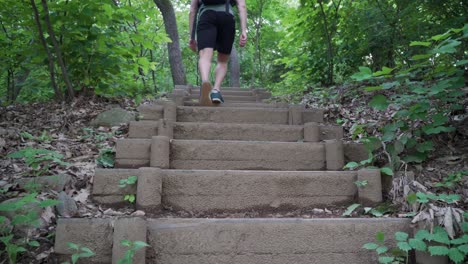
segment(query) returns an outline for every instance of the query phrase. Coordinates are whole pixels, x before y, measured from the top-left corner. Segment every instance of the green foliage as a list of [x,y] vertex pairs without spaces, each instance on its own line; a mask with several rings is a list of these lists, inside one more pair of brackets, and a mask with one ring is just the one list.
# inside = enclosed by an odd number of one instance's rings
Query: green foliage
[[351,216],[352,213],[360,206],[362,205],[358,204],[353,204],[351,205],[350,205],[342,215],[345,216]]
[[99,154],[99,156],[96,160],[96,163],[101,166],[105,168],[110,168],[114,167],[114,159],[115,153],[113,149],[107,148],[106,149],[102,149]]
[[145,247],[149,247],[150,246],[146,243],[142,241],[138,241],[122,240],[121,245],[128,247],[123,258],[118,261],[118,264],[132,264],[133,259],[136,252],[136,251],[141,249]]
[[354,184],[358,187],[364,187],[368,185],[368,181],[366,180],[362,181],[355,181]]
[[7,155],[7,157],[12,158],[24,158],[26,163],[32,170],[33,175],[37,176],[42,175],[47,172],[48,172],[53,163],[63,166],[69,166],[69,163],[62,161],[63,155],[51,150],[44,149],[40,149],[28,147],[22,150]]
[[468,170],[464,170],[456,173],[452,173],[448,175],[449,176],[443,178],[442,182],[437,183],[436,182],[435,187],[443,187],[451,189],[455,187],[461,180],[462,182],[463,177],[468,176]]
[[[108,96],[140,96],[144,94],[153,94],[165,79],[152,79],[153,74],[158,64],[165,59],[168,39],[161,25],[162,18],[153,1],[98,2],[85,0],[83,1],[56,1],[48,2],[51,22],[63,57],[67,64],[68,75],[75,90],[87,93],[91,92]],[[0,13],[2,20],[2,31],[0,35],[0,45],[5,48],[0,52],[1,72],[9,73],[0,75],[0,82],[9,84],[9,87],[0,86],[0,97],[6,97],[10,102],[16,99],[23,102],[42,101],[53,98],[55,94],[50,84],[47,54],[39,39],[38,26],[32,15],[30,2],[5,0]],[[60,90],[64,90],[64,85],[60,71],[55,71],[56,79]],[[52,56],[56,56],[51,37],[45,35]],[[46,29],[45,21],[42,20],[44,11],[39,3],[38,6],[42,29]]]
[[[434,227],[432,234],[428,230],[422,229],[417,232],[412,239],[406,232],[396,232],[394,235],[397,242],[396,247],[390,250],[384,244],[383,232],[379,232],[377,235],[377,243],[367,243],[363,245],[363,248],[376,251],[379,257],[379,263],[408,263],[408,258],[411,251],[415,250],[423,252],[429,252],[431,256],[448,256],[450,260],[456,263],[462,263],[468,256],[468,235],[466,229],[460,238],[450,239],[446,231],[440,227]],[[434,244],[435,241],[438,244]]]
[[71,257],[71,262],[64,262],[61,264],[76,264],[80,258],[88,258],[94,256],[95,254],[92,250],[86,247],[80,246],[80,245],[69,242],[67,244],[70,249],[74,251],[74,252]]
[[[125,179],[121,179],[119,182],[119,186],[120,188],[124,188],[130,185],[134,185],[136,184],[138,180],[138,176],[129,176],[129,177]],[[136,198],[134,194],[125,194],[124,197],[124,201],[129,201],[127,202],[134,203],[136,199]]]
[[[368,92],[376,93],[368,104],[379,111],[387,110],[390,105],[397,110],[388,124],[381,128],[382,135],[378,137],[368,137],[364,139],[373,144],[367,144],[372,151],[380,150],[385,153],[389,163],[388,168],[383,168],[382,172],[388,175],[393,175],[393,170],[398,169],[402,163],[414,162],[419,163],[425,160],[434,149],[434,145],[428,138],[433,135],[454,131],[453,127],[448,124],[450,113],[460,109],[459,100],[464,94],[461,89],[464,85],[464,69],[455,65],[460,63],[459,57],[454,57],[454,53],[461,53],[461,45],[468,35],[468,24],[463,28],[450,30],[443,34],[432,37],[423,42],[412,42],[410,46],[417,47],[418,55],[413,56],[412,60],[392,68],[385,67],[380,71],[373,73],[368,67],[359,67],[360,72],[352,76],[355,80],[369,82],[374,85],[363,89]],[[383,90],[394,90],[393,95],[389,96]],[[355,168],[357,164],[349,164],[349,167]]]
[[46,131],[43,131],[41,135],[37,137],[34,136],[27,132],[21,132],[20,134],[23,138],[35,141],[42,142],[51,142],[52,140],[52,138],[48,135]]
[[7,254],[4,259],[8,259],[10,264],[15,264],[17,261],[18,255],[24,252],[28,251],[28,247],[38,247],[39,245],[38,241],[31,240],[27,237],[19,237],[17,232],[13,232],[15,228],[24,227],[37,227],[39,224],[40,218],[35,210],[29,210],[32,206],[36,206],[43,208],[56,205],[61,202],[54,200],[45,200],[41,201],[37,199],[37,193],[31,193],[13,201],[0,204],[0,212],[14,212],[14,216],[9,223],[6,221],[6,217],[0,215],[0,242],[2,242],[4,246],[4,252],[0,251],[0,258],[3,254]]

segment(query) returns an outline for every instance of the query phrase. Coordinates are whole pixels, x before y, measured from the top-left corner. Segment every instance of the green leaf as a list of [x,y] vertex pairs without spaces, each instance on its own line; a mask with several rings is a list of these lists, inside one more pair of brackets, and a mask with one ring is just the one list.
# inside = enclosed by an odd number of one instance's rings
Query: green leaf
[[449,242],[454,245],[458,245],[468,243],[468,235],[463,235],[463,237],[455,239],[453,239]]
[[451,260],[456,263],[460,263],[464,260],[465,256],[456,248],[450,248],[448,255]]
[[447,31],[446,33],[433,36],[432,38],[431,36],[431,39],[437,41],[445,39],[449,37],[450,36]]
[[385,257],[379,257],[378,261],[380,261],[378,262],[382,264],[386,264],[390,263],[395,260],[395,257],[389,257],[383,256]]
[[459,250],[465,254],[468,254],[468,244],[465,244],[457,247],[458,249]]
[[392,176],[394,175],[393,170],[391,168],[387,167],[384,167],[380,169],[381,172],[387,175]]
[[407,252],[411,250],[412,250],[412,248],[408,242],[398,242],[397,244],[398,248],[402,250],[403,251]]
[[136,250],[140,249],[144,247],[149,247],[149,246],[146,242],[140,241],[135,241],[134,244],[134,250]]
[[462,224],[462,228],[463,232],[468,233],[468,222],[463,222]]
[[382,84],[382,88],[385,89],[390,89],[396,86],[399,86],[400,84],[400,82],[396,81],[392,82],[387,82]]
[[434,55],[430,54],[417,54],[419,55],[415,55],[411,58],[414,60],[422,60],[431,58]]
[[376,240],[381,243],[383,243],[385,238],[385,234],[382,232],[377,232],[376,236]]
[[49,199],[47,200],[42,201],[39,203],[39,207],[45,208],[46,207],[53,206],[63,203],[61,202],[62,201]]
[[410,46],[423,46],[428,47],[433,43],[429,42],[415,41],[411,41],[413,42],[410,42]]
[[381,90],[383,89],[383,86],[367,86],[369,87],[365,87],[364,90],[367,92],[369,92]]
[[409,236],[407,233],[403,232],[396,232],[395,235],[395,239],[398,241],[407,241],[407,240]]
[[447,247],[443,246],[430,246],[429,245],[428,250],[431,256],[447,256],[449,252],[449,249]]
[[79,250],[79,245],[75,244],[71,242],[68,242],[67,245],[70,249],[73,249],[77,251]]
[[422,240],[426,239],[427,240],[431,240],[432,238],[432,234],[430,234],[428,230],[423,229],[419,230],[415,235],[415,238],[419,240]]
[[468,60],[459,60],[461,61],[457,61],[455,65],[458,67],[459,66],[467,65],[468,64]]
[[86,247],[82,247],[81,250],[82,252],[80,253],[80,257],[90,257],[95,255],[95,253],[90,249]]
[[364,187],[368,185],[368,181],[366,180],[362,181],[355,181],[354,184],[358,187]]
[[39,247],[40,245],[38,241],[30,241],[29,240],[28,245],[34,247]]
[[415,204],[413,203],[417,202],[417,197],[416,193],[412,193],[408,194],[406,198],[408,203],[411,204]]
[[380,246],[380,247],[376,249],[376,251],[379,255],[387,252],[388,251],[388,247],[384,246]]
[[372,75],[376,77],[386,75],[390,75],[394,69],[393,68],[383,67],[381,71],[377,71]]
[[120,243],[122,246],[130,247],[132,243],[130,240],[121,240]]
[[349,162],[342,168],[347,169],[353,169],[359,166],[359,164],[355,162]]
[[423,129],[424,133],[428,135],[437,134],[444,132],[451,132],[455,131],[455,128],[451,127],[440,126],[436,127],[432,126],[425,126],[421,129]]
[[347,209],[343,214],[343,216],[350,216],[354,210],[360,206],[360,204],[352,204],[352,205],[347,208]]
[[431,141],[426,141],[422,143],[419,143],[416,148],[419,152],[428,152],[433,150],[434,149],[433,142]]
[[378,110],[383,110],[387,109],[387,108],[389,104],[386,97],[383,95],[379,94],[379,95],[374,96],[372,100],[369,102],[369,106],[370,106]]
[[427,246],[424,241],[420,240],[421,239],[411,238],[413,239],[409,239],[409,245],[414,249],[420,251],[426,251],[427,247]]
[[367,243],[363,245],[363,247],[364,249],[373,250],[377,249],[379,246],[378,244],[372,243]]
[[438,47],[432,50],[433,53],[436,54],[448,54],[455,53],[457,50],[454,48],[462,43],[459,41],[455,40],[452,40],[448,41],[448,44]]
[[370,68],[366,67],[359,67],[360,72],[354,74],[350,77],[358,81],[362,81],[365,80],[372,78],[372,70]]

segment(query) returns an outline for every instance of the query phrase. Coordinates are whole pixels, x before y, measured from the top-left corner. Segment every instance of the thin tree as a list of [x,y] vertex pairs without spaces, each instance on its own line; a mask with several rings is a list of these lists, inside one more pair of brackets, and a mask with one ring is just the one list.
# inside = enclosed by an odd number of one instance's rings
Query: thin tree
[[231,52],[230,63],[230,86],[233,87],[240,87],[240,67],[238,55],[235,45],[234,44]]
[[174,85],[184,85],[187,83],[186,76],[182,59],[181,51],[179,43],[179,37],[176,20],[175,13],[172,4],[170,0],[154,0],[154,2],[160,11],[163,17],[166,32],[169,37],[171,41],[168,45],[169,60],[171,69],[172,77]]
[[39,13],[36,5],[34,0],[30,0],[31,4],[34,14],[35,21],[38,28],[38,30],[39,38],[43,47],[47,54],[48,61],[48,65],[50,76],[51,84],[53,88],[55,94],[55,98],[58,100],[63,100],[63,95],[61,91],[58,87],[56,83],[55,76],[55,71],[54,60],[52,55],[48,47],[47,43],[45,39],[44,34],[41,23],[40,22]]
[[[48,5],[46,0],[41,0],[42,5],[45,13],[44,18],[45,22],[47,26],[47,30],[49,34],[52,41],[57,58],[58,63],[61,69],[63,79],[67,88],[68,95],[67,100],[71,100],[74,96],[74,89],[69,79],[68,73],[63,59],[61,50],[56,38],[55,34],[53,30],[51,22],[50,22]],[[33,1],[35,0],[30,0]]]

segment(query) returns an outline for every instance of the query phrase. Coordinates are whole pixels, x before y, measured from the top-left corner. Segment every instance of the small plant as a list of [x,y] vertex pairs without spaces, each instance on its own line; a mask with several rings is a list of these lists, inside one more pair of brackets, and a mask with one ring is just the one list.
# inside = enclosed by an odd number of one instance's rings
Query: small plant
[[[134,185],[137,183],[138,177],[139,176],[129,176],[129,177],[125,179],[121,179],[119,182],[119,186],[120,188],[124,188],[130,185]],[[127,201],[131,203],[134,203],[136,198],[134,194],[126,194],[124,197],[124,201]]]
[[63,155],[51,150],[44,149],[28,148],[24,149],[10,154],[6,157],[13,158],[24,158],[26,163],[33,171],[33,175],[38,176],[42,175],[49,170],[53,162],[64,167],[69,166],[69,163],[62,161]]
[[123,258],[118,261],[118,264],[132,264],[133,258],[135,254],[136,251],[145,247],[149,247],[150,246],[146,243],[142,241],[138,241],[122,240],[120,244],[128,248]]
[[105,168],[110,168],[114,167],[114,154],[115,154],[113,150],[109,148],[107,148],[102,150],[101,149],[99,156],[96,160],[96,163],[101,166]]
[[[409,256],[407,251],[411,250],[411,246],[406,242],[409,235],[403,232],[399,232],[395,233],[395,238],[398,242],[396,248],[388,248],[385,244],[385,234],[382,232],[378,232],[376,235],[376,243],[367,243],[363,245],[363,248],[370,250],[375,250],[378,256],[379,263],[384,264],[390,263],[394,264],[401,263],[408,263]],[[422,245],[417,244],[419,249]]]
[[451,189],[455,187],[463,178],[463,177],[468,176],[468,170],[464,170],[459,172],[450,174],[446,177],[444,177],[442,182],[438,183],[435,184],[435,187],[443,187]]
[[368,185],[368,181],[366,180],[362,181],[355,181],[354,184],[358,187],[364,187]]
[[52,141],[52,137],[49,136],[46,131],[43,131],[41,135],[37,137],[36,137],[31,134],[27,132],[21,132],[20,134],[23,138],[40,142],[50,142]]
[[75,251],[75,252],[71,257],[71,262],[64,262],[61,264],[76,264],[79,259],[82,258],[87,258],[91,257],[95,255],[95,253],[91,250],[89,248],[80,246],[80,245],[69,242],[67,244],[69,248]]
[[32,203],[42,208],[55,205],[61,202],[54,200],[49,200],[39,201],[37,198],[37,193],[31,193],[17,200],[0,204],[0,212],[16,212],[15,216],[12,218],[10,223],[6,222],[6,217],[0,215],[0,226],[2,227],[0,231],[0,242],[4,244],[4,251],[7,255],[10,264],[15,264],[19,254],[27,251],[27,247],[38,247],[40,244],[36,241],[31,241],[26,237],[15,237],[15,233],[12,232],[16,226],[30,226],[35,227],[39,225],[39,216],[35,210],[27,210]]
[[[404,232],[396,232],[395,237],[397,244],[396,248],[389,249],[384,243],[384,235],[382,232],[378,232],[376,236],[377,243],[367,243],[362,247],[369,250],[375,250],[379,257],[379,263],[408,263],[409,259],[409,251],[416,250],[423,252],[429,252],[431,256],[447,256],[455,263],[462,263],[468,255],[468,223],[464,223],[464,234],[459,238],[451,239],[443,227],[435,227],[432,233],[424,229],[420,230],[415,234],[414,238],[410,238],[408,234]],[[429,242],[434,242],[439,243],[436,245],[428,245]]]

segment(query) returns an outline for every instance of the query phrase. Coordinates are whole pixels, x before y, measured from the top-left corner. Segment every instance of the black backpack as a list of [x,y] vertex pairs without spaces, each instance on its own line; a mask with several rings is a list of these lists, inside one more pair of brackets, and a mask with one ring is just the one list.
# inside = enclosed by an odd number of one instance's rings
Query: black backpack
[[233,6],[237,3],[236,2],[235,0],[201,0],[201,2],[205,5],[219,5],[229,3]]

